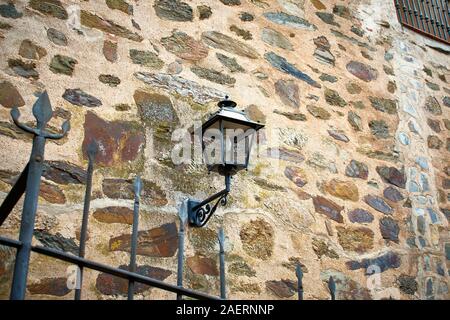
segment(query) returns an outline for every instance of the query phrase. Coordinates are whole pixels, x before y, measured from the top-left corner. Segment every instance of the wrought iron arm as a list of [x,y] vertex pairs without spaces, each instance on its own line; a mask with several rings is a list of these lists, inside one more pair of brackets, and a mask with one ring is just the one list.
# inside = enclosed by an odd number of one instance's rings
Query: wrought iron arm
[[[189,200],[188,205],[188,210],[189,222],[193,225],[197,227],[203,227],[207,223],[214,213],[219,205],[225,206],[227,202],[227,197],[230,191],[230,185],[231,177],[228,173],[225,177],[225,189],[215,194],[200,202],[193,200]],[[209,204],[214,201],[217,200],[213,206]]]

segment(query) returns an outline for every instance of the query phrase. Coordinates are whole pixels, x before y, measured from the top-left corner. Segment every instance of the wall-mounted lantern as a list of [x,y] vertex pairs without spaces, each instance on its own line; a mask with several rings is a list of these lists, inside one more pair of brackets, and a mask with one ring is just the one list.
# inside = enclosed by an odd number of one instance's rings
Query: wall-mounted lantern
[[[213,195],[202,201],[188,199],[188,215],[190,224],[197,227],[201,227],[205,225],[211,217],[219,204],[225,205],[227,200],[227,196],[230,191],[230,184],[231,176],[243,169],[247,169],[249,161],[252,145],[256,137],[256,132],[265,126],[257,122],[251,121],[243,111],[236,110],[236,103],[230,100],[226,96],[225,100],[219,102],[218,105],[220,109],[209,118],[201,127],[201,131],[194,134],[200,134],[202,145],[203,159],[207,167],[210,172],[215,172],[225,177],[225,188],[221,191]],[[212,207],[209,203],[217,199],[216,203]]]

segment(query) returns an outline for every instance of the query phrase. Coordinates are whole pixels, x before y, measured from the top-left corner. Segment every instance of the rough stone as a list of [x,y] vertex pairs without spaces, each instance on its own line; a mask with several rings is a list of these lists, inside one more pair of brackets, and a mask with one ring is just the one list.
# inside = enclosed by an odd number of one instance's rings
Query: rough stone
[[244,224],[241,228],[240,233],[240,238],[242,242],[243,249],[249,256],[263,260],[267,260],[271,257],[273,253],[274,237],[274,231],[271,225],[259,217],[258,219],[249,222]]
[[352,74],[356,77],[366,82],[369,82],[377,79],[378,77],[378,71],[375,69],[363,63],[355,61],[351,61],[346,65],[346,69]]
[[335,139],[339,141],[347,142],[351,141],[349,139],[342,130],[333,130],[329,129],[331,130],[327,130],[328,134]]
[[158,126],[173,127],[179,122],[177,114],[173,106],[170,98],[162,94],[148,92],[140,90],[136,90],[133,96],[135,102],[138,108],[139,115],[142,121],[146,124],[153,126]]
[[335,5],[333,8],[333,13],[345,19],[351,19],[351,14],[350,10],[347,6],[341,5]]
[[114,87],[118,86],[121,82],[120,78],[119,78],[116,76],[108,74],[100,74],[98,78],[100,82],[101,82],[110,86],[110,87]]
[[321,256],[325,256],[332,259],[339,259],[339,255],[332,249],[331,249],[325,241],[318,239],[313,239],[312,244],[313,250],[320,260]]
[[398,237],[399,233],[399,228],[398,224],[395,220],[390,217],[382,217],[379,222],[380,230],[381,234],[384,239],[392,241],[397,242],[399,241]]
[[226,93],[216,89],[200,85],[197,83],[179,76],[159,73],[154,73],[138,72],[133,75],[138,79],[149,85],[169,91],[180,95],[184,97],[191,97],[194,102],[201,104],[205,104],[212,101],[217,101],[224,98]]
[[334,14],[326,12],[322,12],[318,11],[320,12],[316,12],[316,15],[324,22],[331,25],[335,26],[340,27],[340,24],[335,21],[334,18],[335,17]]
[[71,253],[78,256],[78,246],[73,238],[67,238],[59,233],[54,234],[56,235],[51,234],[44,230],[35,230],[33,234],[34,236],[43,246],[62,251]]
[[[97,278],[95,283],[95,287],[101,294],[108,295],[117,295],[126,296],[128,293],[128,280],[122,278],[116,277],[106,273],[100,273]],[[173,273],[168,270],[157,267],[146,265],[136,266],[136,273],[148,277],[158,280],[163,281]],[[153,287],[140,283],[136,282],[134,286],[134,293],[139,294],[145,292]],[[118,268],[124,270],[129,270],[129,267],[126,265],[122,265]]]
[[255,277],[256,275],[256,271],[243,261],[236,261],[238,262],[233,262],[229,265],[228,270],[229,273],[239,276]]
[[440,122],[437,120],[432,119],[428,118],[427,121],[428,126],[435,132],[438,133],[440,133],[442,129],[441,130]]
[[134,49],[130,49],[130,57],[133,63],[158,70],[162,68],[164,66],[164,62],[159,58],[157,54],[149,51],[138,50]]
[[85,184],[87,172],[82,168],[66,161],[45,161],[44,163],[42,176],[46,179],[52,181],[56,183],[65,185],[72,184]]
[[308,111],[309,112],[315,117],[319,119],[325,120],[329,120],[331,118],[331,114],[328,111],[321,107],[313,105],[309,105],[306,107]]
[[394,202],[398,202],[404,200],[404,198],[402,194],[395,188],[390,186],[383,190],[383,196],[387,199]]
[[153,6],[157,16],[162,19],[167,20],[183,22],[189,21],[193,21],[193,11],[188,3],[177,0],[156,0]]
[[364,201],[370,206],[374,209],[382,213],[390,215],[392,214],[394,210],[381,198],[377,196],[372,195],[368,195],[364,197]]
[[254,20],[254,16],[250,13],[248,12],[241,12],[239,15],[240,20],[244,22],[249,22]]
[[13,2],[8,2],[8,3],[0,5],[0,15],[5,18],[17,19],[22,17],[23,15],[23,13],[18,11],[17,10]]
[[390,137],[389,128],[385,120],[371,120],[368,125],[371,131],[371,134],[377,138],[378,139],[386,139]]
[[7,81],[3,81],[1,82],[0,83],[0,104],[4,107],[6,108],[21,107],[25,105],[25,102],[17,89],[11,82]]
[[369,99],[373,108],[379,111],[384,112],[390,114],[397,114],[397,104],[395,100],[381,98],[373,97],[369,97]]
[[112,41],[108,40],[105,40],[103,44],[102,52],[107,61],[114,63],[115,62],[118,60],[117,48],[118,48],[117,42]]
[[349,181],[345,181],[336,179],[332,179],[324,184],[324,190],[328,193],[334,196],[344,200],[357,201],[359,200],[359,194],[357,186],[353,182]]
[[390,251],[386,253],[379,256],[375,258],[365,258],[359,261],[350,261],[346,263],[348,269],[351,270],[366,269],[368,274],[372,273],[372,271],[367,270],[370,265],[377,265],[380,269],[380,273],[390,269],[398,269],[401,265],[401,257],[395,252]]
[[192,61],[198,61],[208,56],[208,48],[199,41],[196,40],[192,37],[181,31],[175,31],[169,37],[165,37],[160,40],[164,48],[168,51],[174,54],[178,57],[185,60]]
[[107,5],[110,9],[119,10],[129,15],[133,15],[133,6],[123,0],[106,0],[106,3]]
[[76,89],[66,89],[62,97],[69,102],[73,104],[78,106],[93,107],[98,107],[102,105],[102,102],[97,98],[89,94],[78,88]]
[[317,30],[317,27],[306,20],[297,16],[287,14],[283,12],[267,12],[263,14],[266,19],[277,24],[297,29],[306,30]]
[[36,66],[36,63],[32,61],[27,62],[23,61],[20,59],[8,59],[8,65],[16,74],[20,76],[29,79],[33,79],[35,80],[39,79],[39,74],[37,70],[35,70]]
[[82,25],[91,28],[97,29],[106,33],[112,34],[116,36],[128,39],[133,41],[140,42],[143,40],[143,37],[136,33],[131,31],[123,26],[117,24],[110,20],[105,19],[93,13],[81,9],[80,14],[80,21]]
[[299,88],[295,81],[291,80],[285,80],[281,79],[276,82],[275,83],[275,91],[280,98],[283,103],[294,108],[299,108],[300,104],[299,92]]
[[299,187],[302,187],[308,183],[307,178],[305,173],[301,168],[292,166],[287,166],[284,171],[285,176],[290,180],[296,185]]
[[245,72],[245,69],[240,65],[238,63],[236,59],[237,58],[232,58],[217,52],[216,55],[217,59],[231,72],[233,73],[236,72]]
[[428,136],[427,141],[428,146],[430,149],[434,149],[439,150],[443,145],[442,139],[441,141],[438,136],[433,135],[429,135],[431,136]]
[[357,94],[361,93],[362,89],[357,83],[354,82],[350,82],[346,84],[346,88],[348,92],[348,93],[353,94]]
[[428,96],[426,99],[424,107],[426,111],[436,116],[442,115],[442,110],[440,105],[436,98],[431,96]]
[[199,19],[202,20],[208,19],[212,14],[212,11],[210,7],[206,5],[200,5],[196,7],[198,8],[197,9],[199,14]]
[[349,212],[348,215],[350,222],[355,223],[371,223],[374,219],[373,214],[366,210],[358,208]]
[[347,119],[350,124],[355,131],[362,131],[363,129],[362,120],[360,116],[356,113],[352,111],[349,111],[348,114]]
[[29,6],[34,9],[46,15],[47,15],[60,19],[64,20],[68,19],[68,14],[62,4],[59,0],[32,0],[29,2]]
[[186,263],[189,268],[193,273],[198,274],[214,276],[218,276],[219,274],[216,261],[210,258],[205,257],[197,255],[191,257],[187,257],[186,262]]
[[280,298],[288,298],[293,296],[297,291],[297,287],[296,282],[287,279],[283,279],[278,281],[276,280],[266,281],[266,288]]
[[[175,223],[170,223],[148,230],[143,230],[138,232],[138,236],[137,255],[140,255],[152,257],[170,257],[174,256],[177,250],[178,236],[178,232]],[[121,251],[130,252],[131,248],[131,234],[124,234],[110,239],[109,244],[109,249],[112,251]]]
[[145,144],[145,134],[141,126],[134,122],[122,121],[117,121],[107,122],[90,111],[85,115],[84,128],[85,135],[82,145],[83,155],[87,160],[87,148],[91,141],[95,140],[99,147],[96,156],[96,164],[103,166],[120,165],[121,163],[135,160]]
[[324,215],[333,220],[334,220],[339,223],[343,223],[343,217],[341,213],[341,211],[345,208],[338,205],[332,201],[320,196],[315,196],[317,197],[313,197],[313,204],[316,212]]
[[298,69],[284,58],[278,55],[273,52],[269,52],[264,55],[265,59],[276,69],[280,71],[293,76],[298,79],[303,81],[314,87],[319,88],[322,86],[319,84],[309,76]]
[[278,148],[271,148],[267,149],[269,157],[291,162],[296,163],[302,163],[305,159],[305,158],[298,150],[294,149],[289,149],[285,147],[282,147]]
[[365,164],[361,162],[355,160],[351,160],[351,161],[347,166],[345,172],[346,176],[367,180],[368,176],[368,166]]
[[55,73],[63,74],[71,76],[73,73],[75,66],[78,62],[78,61],[70,57],[61,55],[55,55],[52,59],[50,63],[50,70]]
[[229,30],[233,32],[238,36],[244,39],[245,40],[252,40],[253,38],[252,34],[247,30],[245,30],[236,26],[237,25],[231,25],[229,29]]
[[110,207],[99,208],[94,211],[93,216],[97,221],[104,223],[116,223],[132,225],[133,223],[133,210],[126,207],[110,206]]
[[67,283],[68,279],[65,277],[50,278],[46,277],[41,279],[37,282],[33,282],[27,285],[27,289],[32,295],[39,294],[55,296],[61,297],[66,295],[72,290],[67,287]]
[[60,46],[67,46],[68,42],[67,38],[64,33],[56,29],[52,28],[48,28],[47,31],[47,38],[53,43]]
[[234,86],[236,79],[229,76],[219,71],[202,67],[194,66],[192,68],[191,66],[191,71],[195,74],[200,78],[206,79],[212,82],[213,82],[224,85],[230,86]]
[[325,99],[327,103],[333,106],[345,107],[347,104],[347,102],[340,96],[338,92],[332,89],[326,88],[325,89]]
[[[134,199],[133,182],[131,179],[127,180],[123,179],[108,178],[103,180],[102,184],[102,188],[103,192],[108,198],[115,199],[121,199],[132,200]],[[143,185],[141,195],[141,201],[142,203],[160,207],[165,206],[168,202],[165,192],[154,182],[146,180],[142,180]]]
[[319,0],[310,0],[314,7],[318,10],[325,10],[326,8],[326,6]]
[[42,182],[40,186],[40,192],[39,196],[43,199],[50,203],[57,204],[63,204],[66,202],[66,198],[64,194],[60,188],[58,186],[44,182]]
[[266,43],[273,46],[288,50],[293,50],[293,47],[291,43],[288,38],[287,38],[281,33],[280,32],[270,28],[266,27],[262,30],[261,37],[261,39]]
[[259,54],[253,48],[246,44],[238,40],[232,38],[224,34],[220,33],[216,31],[211,31],[207,32],[202,32],[202,39],[204,43],[211,47],[229,52],[230,53],[245,57],[252,59],[256,59],[259,58]]
[[360,253],[366,252],[373,248],[374,234],[372,230],[364,227],[352,228],[347,228],[340,226],[337,227],[338,233],[338,240],[343,249],[347,251],[352,251]]
[[413,295],[417,292],[418,288],[418,284],[416,280],[415,281],[415,277],[403,274],[401,274],[397,279],[397,281],[400,291],[404,293],[409,295]]
[[44,48],[37,45],[30,40],[28,39],[24,39],[26,40],[23,40],[19,48],[19,55],[27,59],[39,60],[47,54],[47,52]]

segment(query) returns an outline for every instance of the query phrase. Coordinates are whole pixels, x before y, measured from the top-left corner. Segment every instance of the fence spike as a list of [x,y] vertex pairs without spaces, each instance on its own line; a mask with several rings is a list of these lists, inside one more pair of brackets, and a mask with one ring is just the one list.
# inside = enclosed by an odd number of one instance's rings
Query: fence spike
[[[183,279],[184,257],[184,245],[185,231],[185,227],[188,217],[188,199],[184,199],[182,202],[178,212],[178,215],[180,220],[180,224],[178,242],[178,253],[177,276],[177,286],[182,287],[183,285]],[[182,295],[178,293],[177,296],[177,300],[182,300]]]
[[220,258],[219,256],[220,262],[220,294],[222,299],[226,299],[226,293],[225,272],[225,262],[224,245],[225,239],[224,232],[223,228],[220,228],[218,235],[219,245],[219,252]]
[[332,276],[329,277],[328,286],[331,296],[331,300],[335,300],[335,296],[336,286],[335,282]]
[[[134,201],[133,220],[131,240],[130,261],[129,267],[129,271],[135,273],[136,271],[136,261],[138,238],[139,216],[140,196],[142,185],[141,179],[139,175],[137,175],[133,183],[135,200]],[[134,300],[134,289],[135,281],[130,279],[128,286],[128,300]]]
[[303,285],[302,281],[303,277],[303,273],[300,265],[299,262],[296,266],[296,274],[298,281],[298,300],[303,300]]

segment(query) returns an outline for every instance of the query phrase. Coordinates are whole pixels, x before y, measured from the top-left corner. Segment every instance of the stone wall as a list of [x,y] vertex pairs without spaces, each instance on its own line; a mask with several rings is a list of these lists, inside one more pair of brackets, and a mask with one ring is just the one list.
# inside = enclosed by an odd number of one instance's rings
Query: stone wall
[[[220,208],[205,228],[187,230],[185,283],[188,287],[218,295],[218,254],[217,229],[225,227],[228,294],[232,299],[296,299],[295,264],[300,263],[304,272],[305,299],[328,299],[327,279],[332,275],[336,281],[338,299],[448,299],[450,244],[449,231],[450,147],[450,72],[449,47],[403,29],[397,22],[393,1],[379,0],[342,1],[304,0],[111,0],[83,1],[56,0],[0,1],[0,162],[0,194],[3,199],[27,161],[31,148],[31,138],[13,125],[9,113],[12,107],[19,106],[23,121],[32,121],[31,107],[39,93],[47,89],[55,112],[49,128],[57,131],[63,121],[69,119],[72,127],[66,139],[47,142],[45,171],[43,175],[34,242],[77,254],[87,160],[85,148],[94,137],[100,144],[93,186],[87,258],[125,269],[129,259],[132,212],[131,180],[139,173],[144,180],[137,263],[140,273],[176,284],[177,209],[184,196],[204,197],[224,187],[222,178],[208,173],[202,165],[174,165],[170,156],[175,144],[171,135],[177,128],[187,128],[217,108],[215,104],[227,94],[253,118],[266,124],[263,152],[253,158],[250,169],[234,177],[228,206]],[[69,265],[36,254],[32,254],[27,299],[72,299],[73,293],[66,286]],[[93,271],[85,271],[83,299],[126,299],[127,285],[124,281]],[[8,298],[14,251],[0,246],[0,297]],[[0,229],[1,236],[18,236],[21,202]],[[173,299],[175,295],[144,286],[136,286],[137,298]]]

